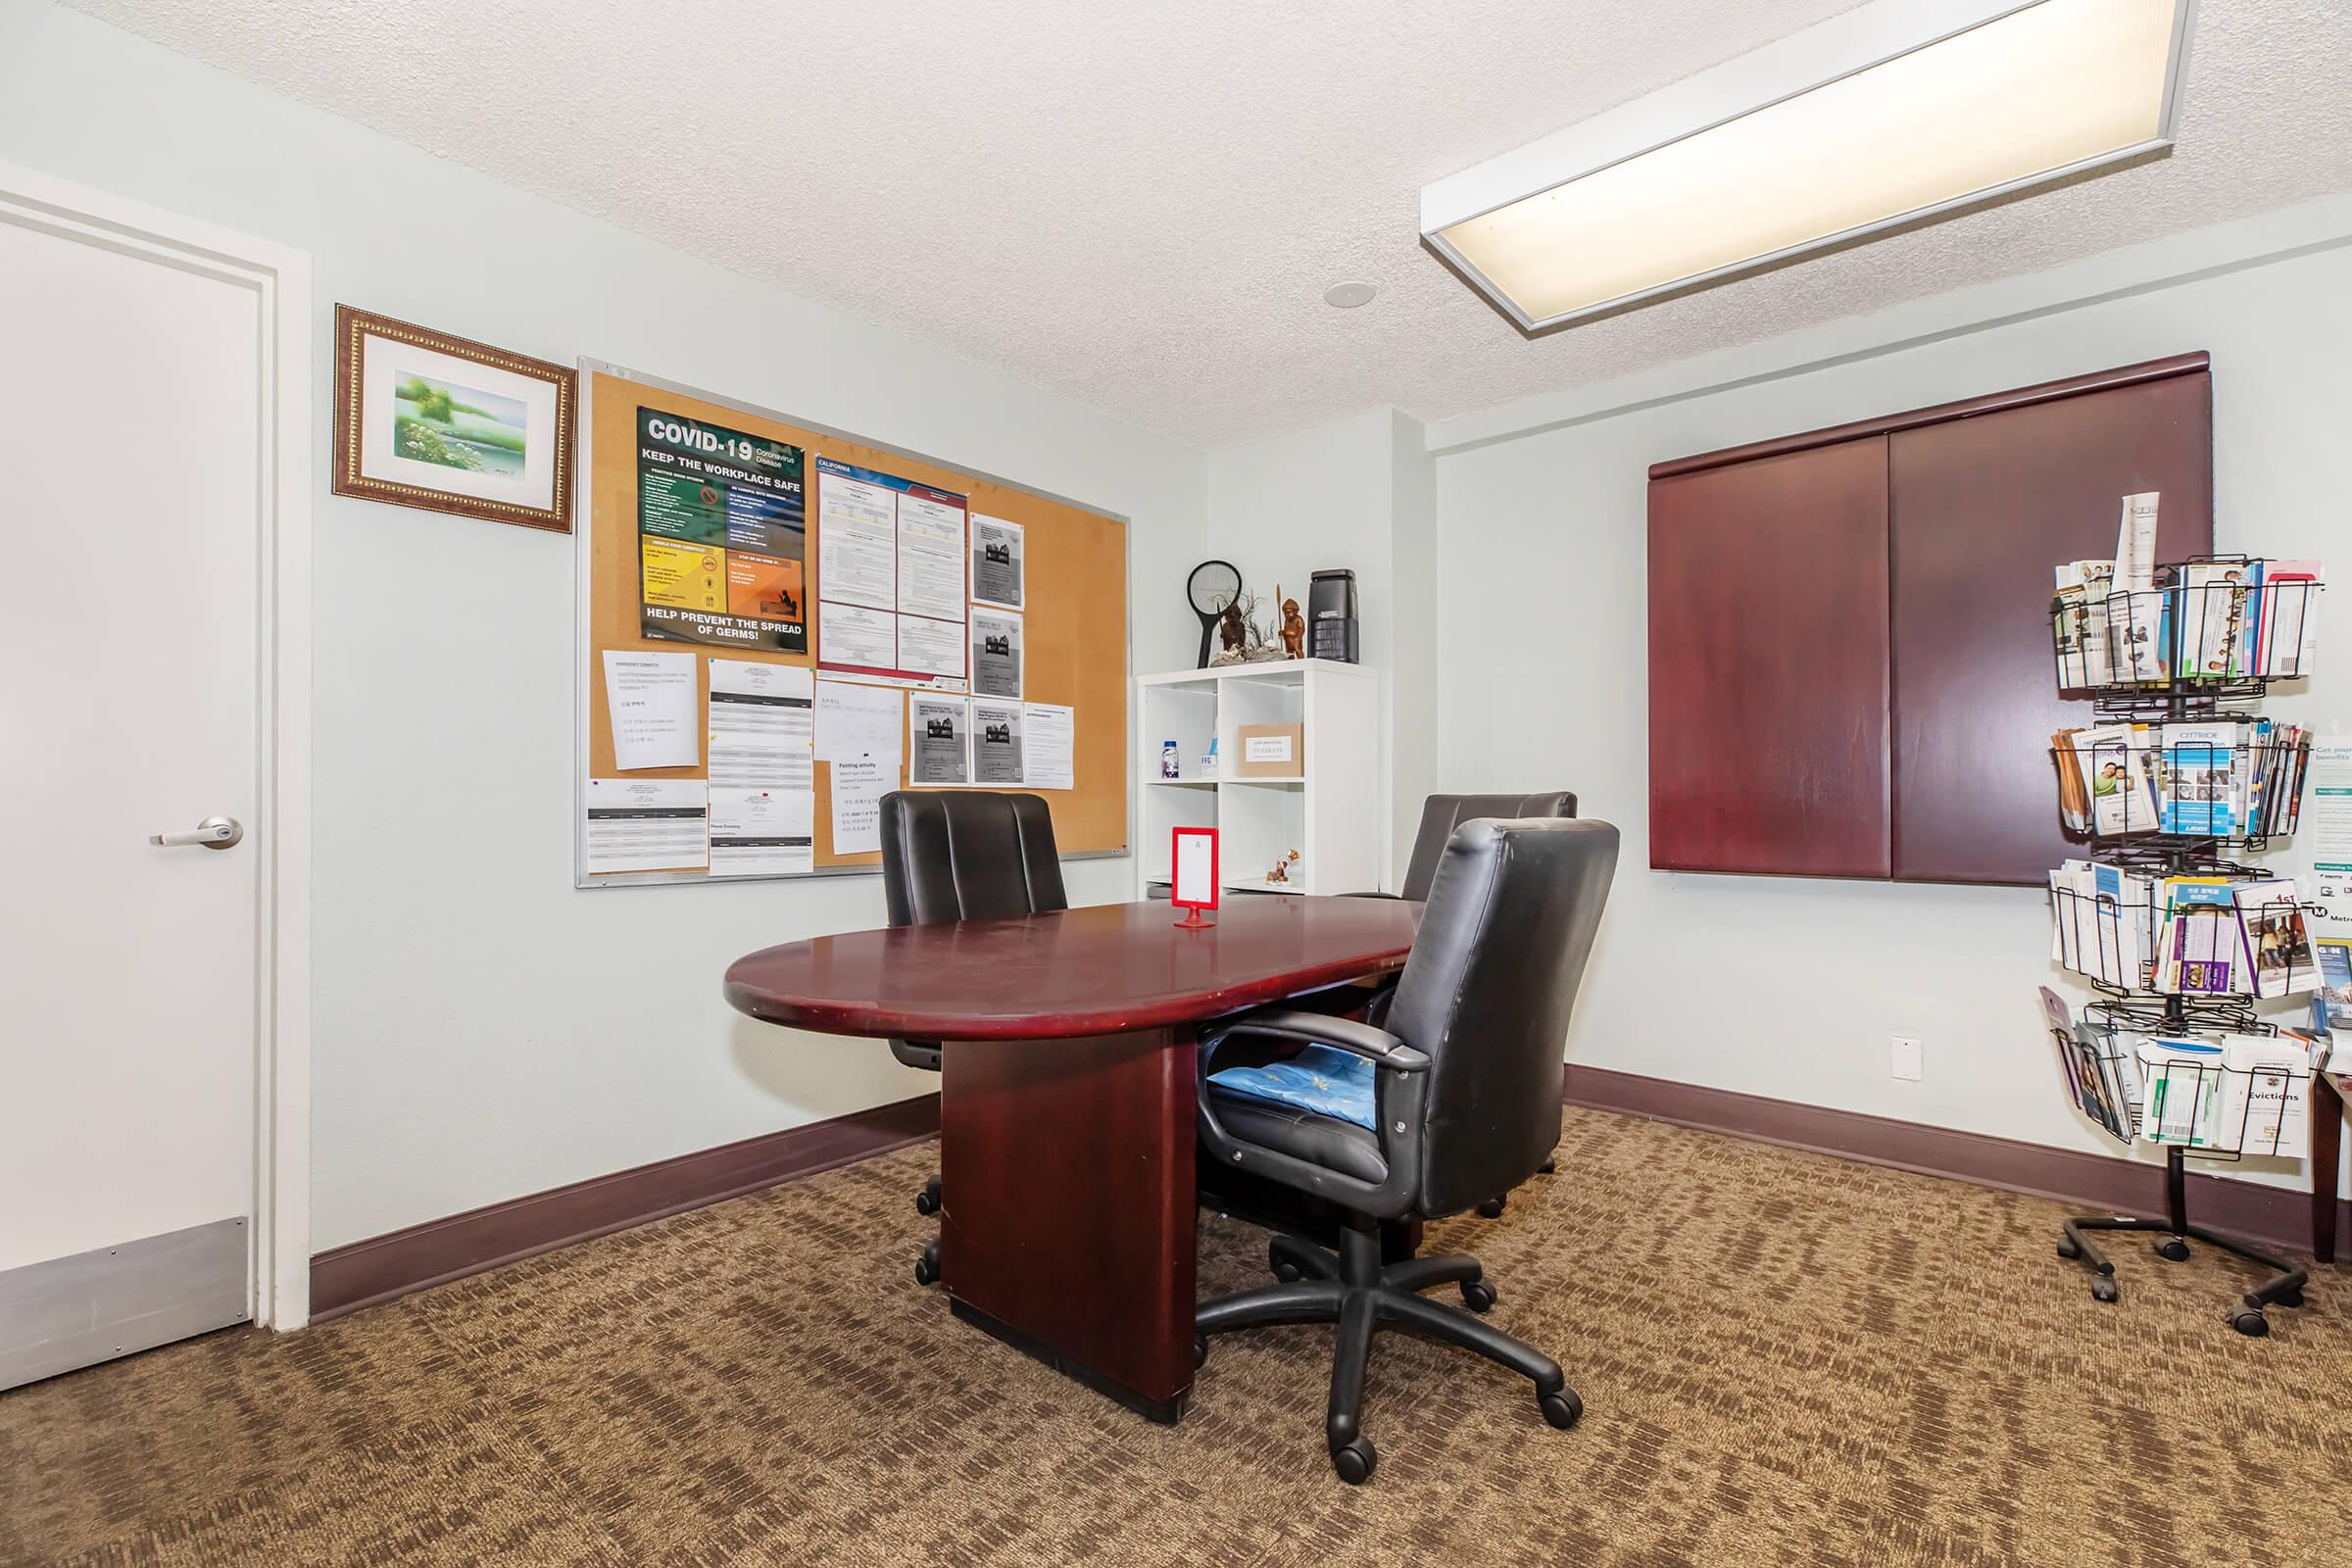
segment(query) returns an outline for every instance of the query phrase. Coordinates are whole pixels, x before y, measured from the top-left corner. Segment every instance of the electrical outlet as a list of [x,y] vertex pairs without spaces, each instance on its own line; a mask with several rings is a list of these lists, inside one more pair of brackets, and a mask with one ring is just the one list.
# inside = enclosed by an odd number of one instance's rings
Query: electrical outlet
[[1890,1039],[1890,1070],[1894,1079],[1919,1082],[1923,1077],[1924,1054],[1922,1041],[1918,1037],[1895,1036]]

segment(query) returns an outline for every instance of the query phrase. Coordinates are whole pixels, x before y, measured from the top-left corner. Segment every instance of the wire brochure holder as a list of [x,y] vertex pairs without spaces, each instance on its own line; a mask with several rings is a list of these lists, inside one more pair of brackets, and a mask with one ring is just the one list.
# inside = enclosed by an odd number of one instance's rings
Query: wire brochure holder
[[2052,957],[2098,993],[2076,1021],[2053,993],[2044,996],[2070,1104],[2118,1144],[2152,1143],[2165,1151],[2165,1217],[2099,1215],[2067,1219],[2056,1251],[2090,1270],[2093,1298],[2112,1303],[2121,1295],[2111,1260],[2090,1238],[2095,1232],[2149,1232],[2158,1257],[2186,1261],[2191,1239],[2259,1265],[2270,1274],[2227,1314],[2239,1334],[2268,1335],[2267,1306],[2300,1307],[2309,1274],[2285,1259],[2192,1223],[2186,1211],[2185,1161],[2307,1154],[2310,1082],[2321,1053],[2258,1016],[2258,1004],[2319,989],[2307,914],[2291,876],[2272,875],[2240,858],[2275,847],[2295,829],[2309,755],[2309,736],[2252,712],[2272,681],[2310,673],[2321,584],[2316,564],[2215,555],[2156,567],[2141,586],[2063,587],[2052,603],[2053,649],[2060,694],[2091,701],[2095,724],[2052,737],[2062,817],[2088,855],[2051,873]]

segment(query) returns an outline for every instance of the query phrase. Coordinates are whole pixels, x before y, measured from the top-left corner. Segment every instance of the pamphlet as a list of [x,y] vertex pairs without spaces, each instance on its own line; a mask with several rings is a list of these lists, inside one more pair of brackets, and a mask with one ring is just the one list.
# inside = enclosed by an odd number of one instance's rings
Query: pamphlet
[[969,618],[971,683],[975,696],[1020,700],[1023,686],[1024,625],[1021,614],[974,607]]
[[2190,995],[2245,994],[2251,988],[2243,959],[2244,940],[2231,886],[2226,877],[2172,877],[2161,884],[2164,917],[2159,931],[2152,989],[2158,992]]
[[870,758],[886,760],[895,765],[904,749],[903,713],[906,699],[898,689],[819,678],[814,684],[814,759],[831,762]]
[[712,876],[805,875],[813,871],[812,794],[807,788],[711,787],[710,794],[709,834],[709,870]]
[[615,771],[697,765],[702,759],[695,721],[698,695],[691,654],[606,650],[602,658]]
[[2053,609],[2053,625],[2061,690],[2102,687],[2112,682],[2108,600],[2115,572],[2114,561],[2077,561],[2056,567]]
[[2314,667],[2323,568],[2316,561],[2276,561],[2266,563],[2256,641],[2263,666],[2255,672],[2278,678],[2292,678],[2309,675]]
[[2092,831],[2101,836],[2121,836],[2158,831],[2159,815],[2154,760],[2146,726],[2123,723],[2082,730],[2073,735],[2074,754],[2090,800]]
[[914,693],[908,697],[908,782],[912,785],[961,785],[970,782],[968,747],[970,706],[967,698]]
[[2113,1035],[2086,1016],[2076,1024],[2071,1040],[2074,1061],[2070,1081],[2074,1084],[2078,1104],[2092,1121],[2117,1138],[2129,1142],[2137,1132],[2132,1113],[2132,1103],[2139,1094],[2139,1066],[2133,1051],[2138,1037]]
[[2325,888],[2352,884],[2352,736],[2331,735],[2315,739],[2309,753],[2310,786],[2315,816],[2311,838],[2312,867]]
[[2150,881],[2115,866],[2072,859],[2050,874],[2055,925],[2051,956],[2066,967],[2106,985],[2133,988],[2145,985],[2153,932],[2153,910]]
[[707,863],[708,786],[703,780],[639,778],[588,778],[584,783],[584,869],[590,875],[673,869],[703,869]]
[[880,852],[881,846],[879,823],[879,802],[882,796],[898,787],[899,766],[896,751],[889,756],[868,755],[830,761],[831,846],[835,855]]
[[982,785],[1019,786],[1026,780],[1023,757],[1023,706],[1019,703],[974,698],[970,704],[972,781]]
[[2111,639],[2116,645],[2111,660],[2118,678],[2142,683],[2162,683],[2167,680],[2173,594],[2154,588],[2156,538],[2160,493],[2148,492],[2123,497],[2112,589],[2107,606]]
[[2315,1054],[2309,1038],[2284,1032],[2278,1036],[2224,1036],[2223,1097],[2217,1109],[2216,1144],[2247,1153],[2301,1158],[2309,1149],[2308,1083]]
[[1074,709],[1067,705],[1030,703],[1023,706],[1026,786],[1033,790],[1065,790],[1075,788],[1075,735]]
[[709,661],[709,781],[713,789],[714,810],[717,791],[725,788],[784,791],[806,794],[812,788],[813,674],[808,667],[713,658]]
[[2320,999],[2328,1030],[2352,1029],[2352,939],[2336,937],[2319,937],[2313,943],[2321,979]]
[[2237,884],[2232,891],[2239,914],[2243,960],[2252,978],[2251,992],[2258,997],[2273,998],[2320,990],[2322,977],[2295,884],[2291,879],[2271,878]]
[[971,597],[976,602],[1015,611],[1025,609],[1025,564],[1024,526],[1019,523],[976,513],[970,518]]
[[2166,833],[2229,838],[2237,831],[2235,772],[2241,726],[2233,722],[2168,722],[2162,726],[2162,752],[2159,761],[2160,830]]
[[2136,1048],[2143,1072],[2141,1137],[2150,1143],[2215,1147],[2220,1134],[2225,1076],[2223,1049],[2218,1043],[2193,1037],[2151,1036]]
[[2180,567],[2177,615],[2178,676],[2187,680],[2220,680],[2235,673],[2240,651],[2240,627],[2248,570],[2245,563],[2197,563]]
[[2160,492],[2145,492],[2123,497],[2114,568],[2115,583],[2126,590],[2144,591],[2154,588],[2155,553]]

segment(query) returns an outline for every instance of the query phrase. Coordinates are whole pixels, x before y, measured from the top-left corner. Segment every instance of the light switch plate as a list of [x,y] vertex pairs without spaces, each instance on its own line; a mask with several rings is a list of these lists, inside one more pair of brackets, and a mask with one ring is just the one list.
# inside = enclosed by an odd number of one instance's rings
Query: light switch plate
[[1890,1038],[1890,1069],[1894,1079],[1919,1082],[1923,1077],[1924,1052],[1922,1041],[1918,1037],[1895,1036]]

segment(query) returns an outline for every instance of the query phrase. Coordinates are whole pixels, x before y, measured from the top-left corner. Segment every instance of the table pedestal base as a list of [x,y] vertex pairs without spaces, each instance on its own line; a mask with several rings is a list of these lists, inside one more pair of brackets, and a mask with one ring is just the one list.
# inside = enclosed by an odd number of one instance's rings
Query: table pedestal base
[[1051,1345],[1013,1329],[962,1300],[951,1300],[951,1314],[1010,1347],[1157,1423],[1175,1425],[1189,1406],[1190,1387],[1168,1399],[1152,1399],[1057,1352]]
[[947,1043],[942,1054],[942,1276],[957,1316],[1158,1421],[1180,1416],[1194,1375],[1196,1033],[1187,1027],[1080,1038]]

